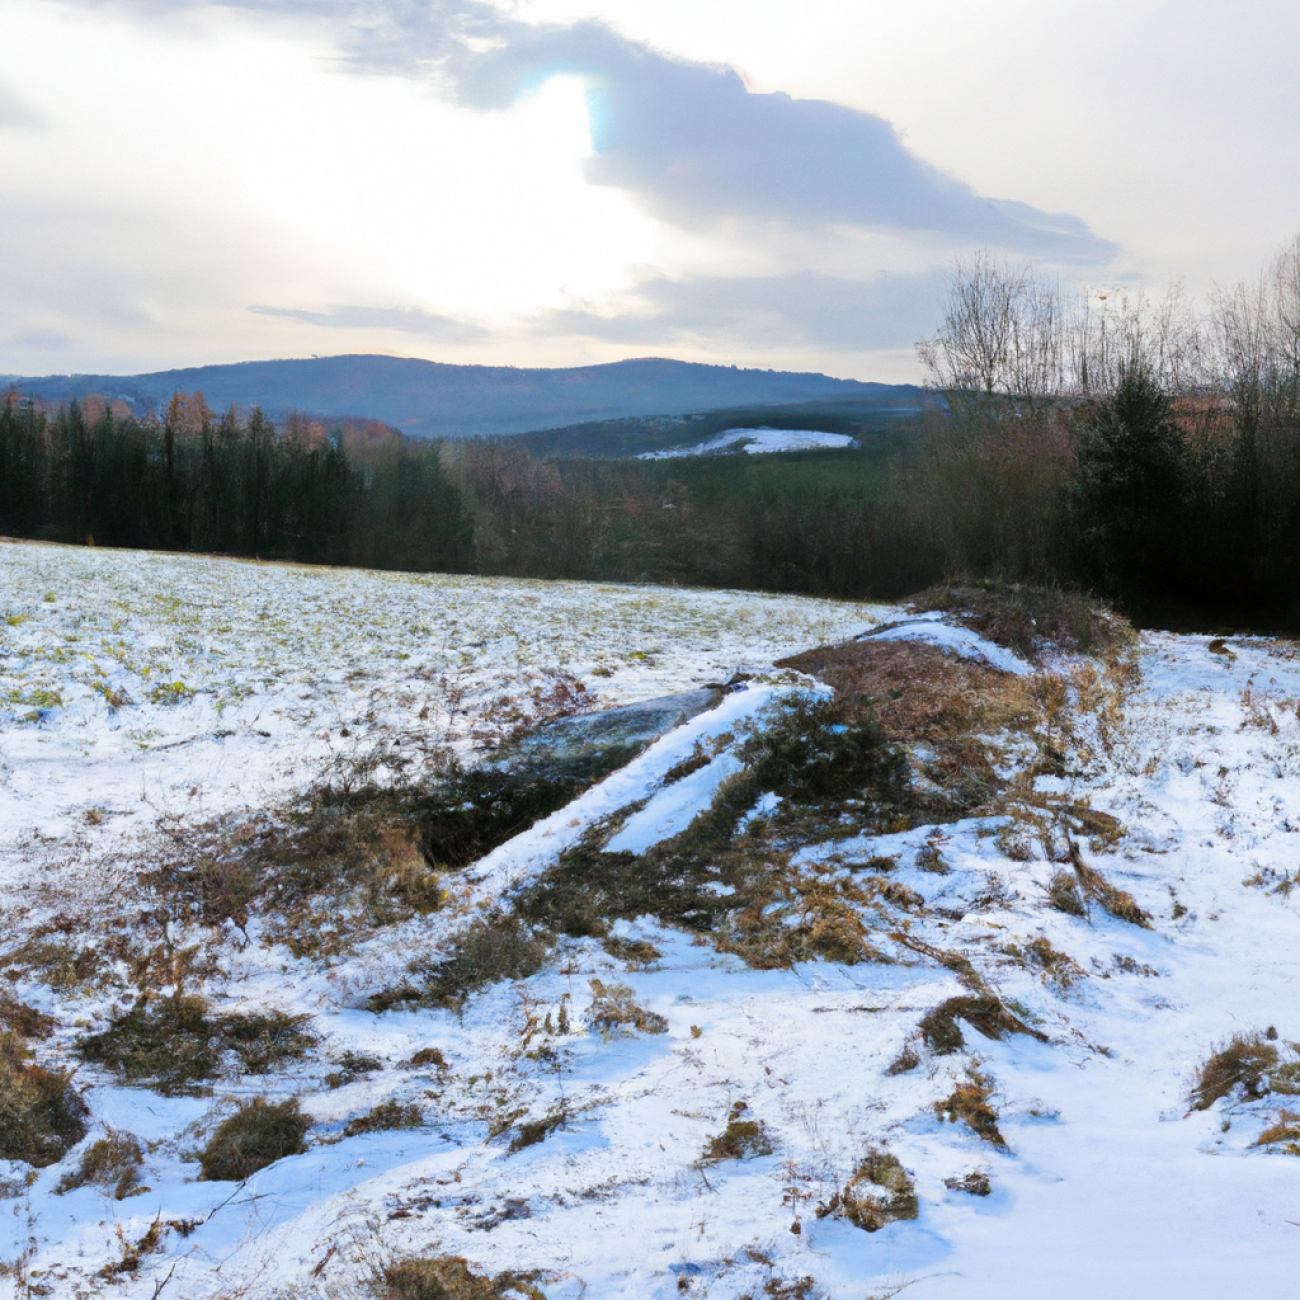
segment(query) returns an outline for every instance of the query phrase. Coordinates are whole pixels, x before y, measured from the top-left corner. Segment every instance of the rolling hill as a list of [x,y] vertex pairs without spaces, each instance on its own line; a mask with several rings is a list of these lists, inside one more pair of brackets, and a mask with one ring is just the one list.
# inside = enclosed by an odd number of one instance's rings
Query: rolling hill
[[458,365],[372,355],[249,362],[178,369],[129,376],[79,375],[9,378],[20,391],[57,402],[98,392],[128,401],[138,413],[164,405],[175,391],[201,391],[213,409],[258,405],[274,418],[296,409],[324,418],[361,417],[383,420],[409,436],[454,438],[501,435],[647,416],[671,416],[733,408],[833,401],[880,401],[915,393],[913,389],[829,377],[821,374],[750,369],[649,358],[582,367],[547,369]]

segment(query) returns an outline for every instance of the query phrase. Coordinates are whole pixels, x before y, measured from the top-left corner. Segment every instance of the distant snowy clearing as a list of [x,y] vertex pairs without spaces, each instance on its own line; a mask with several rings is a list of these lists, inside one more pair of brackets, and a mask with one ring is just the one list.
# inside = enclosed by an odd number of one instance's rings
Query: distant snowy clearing
[[[0,543],[0,1072],[0,1264],[18,1294],[156,1300],[408,1300],[399,1269],[473,1270],[481,1300],[868,1300],[905,1293],[945,1300],[1206,1300],[1287,1293],[1300,1241],[1300,870],[1300,646],[1273,639],[1143,635],[1098,616],[1097,654],[1006,633],[996,645],[964,604],[943,613],[725,592],[376,573],[167,555]],[[41,1068],[66,1116],[62,1134],[22,1146],[18,1084]],[[290,1133],[253,1166],[222,1135],[273,1108]]]
[[761,427],[752,429],[740,428],[727,430],[715,437],[690,447],[641,453],[639,459],[660,459],[713,454],[740,445],[745,453],[758,454],[824,448],[845,448],[857,446],[856,440],[847,435],[809,430],[786,430]]

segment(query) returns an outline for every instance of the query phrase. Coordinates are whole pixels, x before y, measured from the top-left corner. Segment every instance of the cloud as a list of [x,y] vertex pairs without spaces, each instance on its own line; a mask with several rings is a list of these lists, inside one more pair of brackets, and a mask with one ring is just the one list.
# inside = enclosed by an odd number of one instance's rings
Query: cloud
[[333,305],[321,311],[253,305],[247,309],[257,315],[282,318],[330,328],[387,329],[453,343],[471,343],[484,341],[491,337],[490,332],[478,325],[462,319],[429,312],[419,308],[390,307],[386,308],[355,305]]
[[34,110],[30,109],[18,95],[10,87],[0,84],[0,128],[7,128],[32,130],[41,129],[45,126],[45,122]]
[[655,277],[644,280],[614,303],[615,312],[581,308],[548,312],[532,318],[529,328],[544,334],[572,334],[617,343],[656,345],[688,342],[700,339],[781,348],[815,347],[842,351],[906,349],[931,331],[942,302],[947,277],[941,271],[884,275],[861,280],[808,273],[743,278],[701,277],[682,279]]
[[[432,80],[455,102],[481,111],[504,110],[554,76],[579,76],[586,84],[594,153],[586,172],[591,182],[627,190],[661,218],[691,229],[719,221],[780,222],[807,229],[843,226],[938,235],[960,244],[980,243],[1059,261],[1104,262],[1115,256],[1117,246],[1094,235],[1076,215],[1043,212],[1019,201],[988,199],[913,153],[886,119],[838,103],[750,91],[734,69],[674,57],[623,37],[601,22],[527,25],[478,0],[233,0],[233,6],[267,16],[326,25],[350,70],[394,72]],[[156,13],[159,0],[136,0]]]

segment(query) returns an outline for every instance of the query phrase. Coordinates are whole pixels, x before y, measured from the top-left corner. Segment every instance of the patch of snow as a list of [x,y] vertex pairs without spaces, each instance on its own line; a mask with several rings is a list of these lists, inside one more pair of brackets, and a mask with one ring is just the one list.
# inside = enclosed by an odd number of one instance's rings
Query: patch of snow
[[744,452],[750,454],[763,454],[799,450],[854,447],[859,444],[851,436],[815,430],[789,430],[760,427],[731,429],[693,446],[641,453],[639,459],[660,459],[704,455],[718,452],[742,442]]
[[878,631],[869,631],[859,638],[886,641],[915,641],[936,645],[961,657],[984,662],[999,670],[1018,675],[1031,675],[1035,670],[1033,666],[1012,652],[982,637],[968,628],[942,621],[942,615],[929,614],[905,620]]

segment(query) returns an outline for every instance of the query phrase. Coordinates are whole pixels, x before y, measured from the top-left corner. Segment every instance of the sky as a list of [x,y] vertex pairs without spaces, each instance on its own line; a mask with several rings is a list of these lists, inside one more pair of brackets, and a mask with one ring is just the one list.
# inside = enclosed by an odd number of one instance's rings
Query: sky
[[953,261],[980,248],[1073,285],[1158,288],[1177,279],[1195,296],[1248,277],[1300,227],[1300,5],[1274,0],[799,0],[231,0],[5,0],[0,19],[0,313],[0,374],[121,373],[249,359],[370,351],[462,363],[567,366],[651,355],[899,382],[920,376],[913,344],[935,330]]

